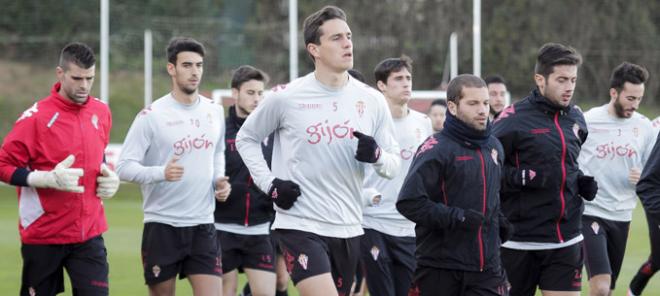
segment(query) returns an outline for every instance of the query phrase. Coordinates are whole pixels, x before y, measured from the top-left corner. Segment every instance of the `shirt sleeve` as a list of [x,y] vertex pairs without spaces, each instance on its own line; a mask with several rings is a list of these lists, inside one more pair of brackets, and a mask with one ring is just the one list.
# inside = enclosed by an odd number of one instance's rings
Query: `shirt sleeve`
[[27,176],[30,172],[28,168],[31,157],[35,153],[36,141],[36,135],[35,124],[36,118],[32,117],[18,119],[13,128],[5,138],[0,149],[0,181],[16,186],[28,186],[27,181]]
[[268,192],[270,185],[275,178],[264,158],[261,145],[262,141],[274,131],[280,127],[280,121],[283,115],[282,106],[287,103],[279,98],[278,93],[274,92],[269,94],[255,110],[246,120],[239,131],[236,138],[236,147],[242,159],[250,172],[255,184],[264,192]]
[[378,101],[380,101],[377,127],[374,134],[376,141],[381,149],[381,154],[376,163],[373,164],[374,171],[379,175],[385,178],[392,179],[395,177],[399,170],[400,166],[400,159],[399,155],[400,150],[399,146],[394,137],[394,126],[390,111],[384,99]]
[[[516,138],[516,132],[514,128],[515,121],[511,117],[516,115],[512,113],[505,116],[501,116],[496,119],[493,128],[493,134],[501,143],[504,154],[504,162],[502,168],[503,175],[502,186],[502,193],[506,195],[506,193],[519,191],[522,185],[520,182],[519,171],[516,161],[517,156],[515,147],[517,139]],[[515,109],[514,104],[506,108]]]
[[222,106],[218,106],[219,108],[220,131],[220,135],[217,142],[215,151],[214,156],[214,176],[213,180],[215,181],[219,177],[226,175],[225,166],[226,162],[225,157],[225,138],[226,130],[225,132],[226,127],[225,125],[224,110]]
[[150,147],[154,132],[151,126],[148,113],[144,114],[140,113],[136,118],[130,128],[123,144],[122,149],[117,165],[117,172],[121,180],[141,184],[146,184],[165,181],[165,166],[143,166],[144,160],[147,151]]
[[641,201],[646,212],[651,215],[656,219],[660,219],[660,146],[657,141],[642,172],[641,177],[636,187],[636,191]]
[[437,151],[429,151],[419,154],[415,159],[401,189],[396,205],[397,209],[403,216],[421,226],[438,229],[447,229],[455,227],[459,220],[458,218],[463,216],[463,210],[459,208],[447,206],[441,202],[435,202],[431,200],[430,196],[439,196],[443,195],[442,186],[438,186],[438,182],[442,177],[443,165],[440,160],[429,155]]

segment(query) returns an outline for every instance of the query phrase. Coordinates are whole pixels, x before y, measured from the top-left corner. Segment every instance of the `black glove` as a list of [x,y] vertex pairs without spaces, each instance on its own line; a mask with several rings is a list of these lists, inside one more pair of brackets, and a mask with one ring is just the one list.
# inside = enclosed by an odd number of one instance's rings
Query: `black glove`
[[583,198],[588,201],[592,201],[596,196],[598,190],[598,186],[596,181],[595,181],[593,176],[582,175],[578,177],[578,191],[579,195]]
[[353,134],[358,140],[358,145],[355,157],[358,161],[370,163],[375,163],[379,159],[381,152],[380,148],[373,137],[369,136],[357,131],[354,131]]
[[291,181],[287,180],[282,180],[276,177],[272,182],[272,184],[268,194],[276,205],[281,208],[287,210],[291,208],[297,199],[301,194],[299,185]]
[[511,224],[505,216],[500,214],[499,219],[499,236],[502,244],[512,238],[515,231],[513,224]]
[[464,210],[463,216],[459,218],[460,223],[458,224],[460,228],[465,230],[472,231],[477,230],[482,224],[485,218],[483,214],[472,209]]

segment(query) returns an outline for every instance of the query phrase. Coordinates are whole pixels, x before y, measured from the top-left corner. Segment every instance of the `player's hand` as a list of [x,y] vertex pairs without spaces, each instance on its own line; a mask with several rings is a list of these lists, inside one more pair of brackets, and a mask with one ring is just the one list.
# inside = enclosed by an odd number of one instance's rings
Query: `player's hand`
[[229,182],[229,178],[225,176],[224,176],[217,178],[215,185],[215,197],[218,201],[223,202],[225,202],[229,196],[231,192],[231,185]]
[[379,158],[381,154],[381,150],[373,137],[364,134],[358,131],[354,131],[353,134],[358,140],[358,145],[355,157],[358,161],[369,163],[376,163]]
[[97,196],[103,199],[108,199],[113,197],[116,193],[120,185],[120,181],[118,175],[113,171],[109,169],[105,163],[102,163],[100,168],[101,176],[97,176],[97,187],[96,192]]
[[478,229],[482,224],[485,218],[483,214],[477,211],[470,209],[466,209],[468,210],[464,210],[463,216],[459,218],[459,224],[458,224],[460,228],[469,231],[474,231]]
[[638,168],[635,167],[630,169],[628,177],[629,182],[634,186],[636,186],[641,176],[641,172],[639,168]]
[[54,170],[48,171],[33,171],[28,176],[28,184],[33,187],[40,188],[51,188],[68,192],[83,193],[84,191],[84,187],[79,185],[79,179],[85,174],[82,168],[71,168],[71,166],[75,161],[75,156],[71,154],[66,158],[55,166]]
[[164,171],[165,175],[165,179],[170,182],[180,181],[184,173],[184,168],[183,166],[178,164],[177,162],[179,159],[178,157],[174,156],[167,164]]
[[588,201],[592,201],[596,196],[598,190],[598,186],[596,181],[595,181],[593,176],[588,176],[584,175],[578,177],[578,191],[579,195],[583,198]]
[[276,177],[272,182],[268,195],[272,198],[273,202],[279,207],[286,210],[290,209],[296,201],[298,197],[301,193],[299,185],[291,181],[287,180],[282,180]]

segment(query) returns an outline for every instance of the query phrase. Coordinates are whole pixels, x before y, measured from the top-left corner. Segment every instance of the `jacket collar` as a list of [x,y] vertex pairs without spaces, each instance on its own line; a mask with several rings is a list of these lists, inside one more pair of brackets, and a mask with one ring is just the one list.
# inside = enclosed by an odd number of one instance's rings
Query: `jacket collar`
[[558,112],[568,113],[573,106],[572,103],[565,107],[559,106],[554,103],[544,96],[540,94],[539,89],[534,89],[530,95],[530,101],[535,107],[544,112],[554,114]]
[[86,103],[80,104],[76,103],[68,99],[63,97],[58,93],[61,88],[61,83],[57,82],[52,86],[50,96],[56,105],[64,109],[69,110],[75,111],[83,109],[87,107],[89,102],[94,98],[88,95]]
[[231,105],[229,109],[228,115],[230,122],[234,124],[239,128],[241,127],[244,122],[245,122],[246,118],[242,118],[238,117],[236,110],[236,106],[235,105]]

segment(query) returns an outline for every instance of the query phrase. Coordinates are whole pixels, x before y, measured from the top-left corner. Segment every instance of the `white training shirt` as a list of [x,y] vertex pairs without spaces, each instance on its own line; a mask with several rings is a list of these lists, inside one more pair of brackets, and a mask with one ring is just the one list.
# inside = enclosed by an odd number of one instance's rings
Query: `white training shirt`
[[[264,192],[268,192],[273,179],[291,180],[301,186],[301,194],[291,209],[285,210],[275,206],[276,214],[272,229],[295,229],[329,237],[346,238],[362,235],[362,208],[361,195],[365,166],[372,166],[378,174],[390,178],[399,172],[399,148],[393,136],[393,123],[385,98],[376,90],[352,78],[342,87],[336,89],[320,84],[313,72],[286,85],[274,88],[247,119],[237,135],[236,146],[251,174],[256,185]],[[376,164],[358,162],[355,157],[358,141],[351,133],[355,130],[374,137],[382,152]],[[272,171],[268,169],[261,150],[261,141],[273,132],[274,136]]]
[[[414,223],[401,215],[396,208],[396,203],[400,190],[419,145],[433,133],[431,120],[425,115],[410,109],[408,114],[401,118],[394,118],[395,139],[399,145],[400,149],[399,157],[401,162],[401,166],[399,172],[395,178],[391,180],[386,179],[380,176],[370,167],[366,168],[363,196],[363,202],[366,206],[363,211],[363,227],[375,230],[393,236],[401,237],[408,236],[415,236]],[[380,201],[377,205],[372,204],[373,196],[381,195]]]
[[[144,222],[155,222],[167,224],[177,227],[191,226],[214,222],[215,199],[214,194],[214,182],[216,178],[225,174],[224,139],[224,114],[222,106],[213,103],[210,99],[200,96],[197,102],[191,105],[180,104],[169,94],[159,99],[139,113],[130,128],[124,142],[117,166],[117,171],[121,180],[140,184],[143,196]],[[179,158],[178,163],[184,167],[184,173],[181,180],[174,182],[166,181],[164,171],[166,165],[175,156]]]
[[590,202],[586,200],[584,214],[616,221],[632,221],[632,211],[637,203],[635,188],[627,179],[631,168],[638,168],[641,172],[656,141],[656,133],[650,121],[644,116],[635,112],[631,118],[625,119],[608,114],[608,104],[602,106],[593,108],[584,114],[589,133],[587,140],[583,145],[578,160],[580,168],[585,175],[594,176],[599,188],[595,199]]

